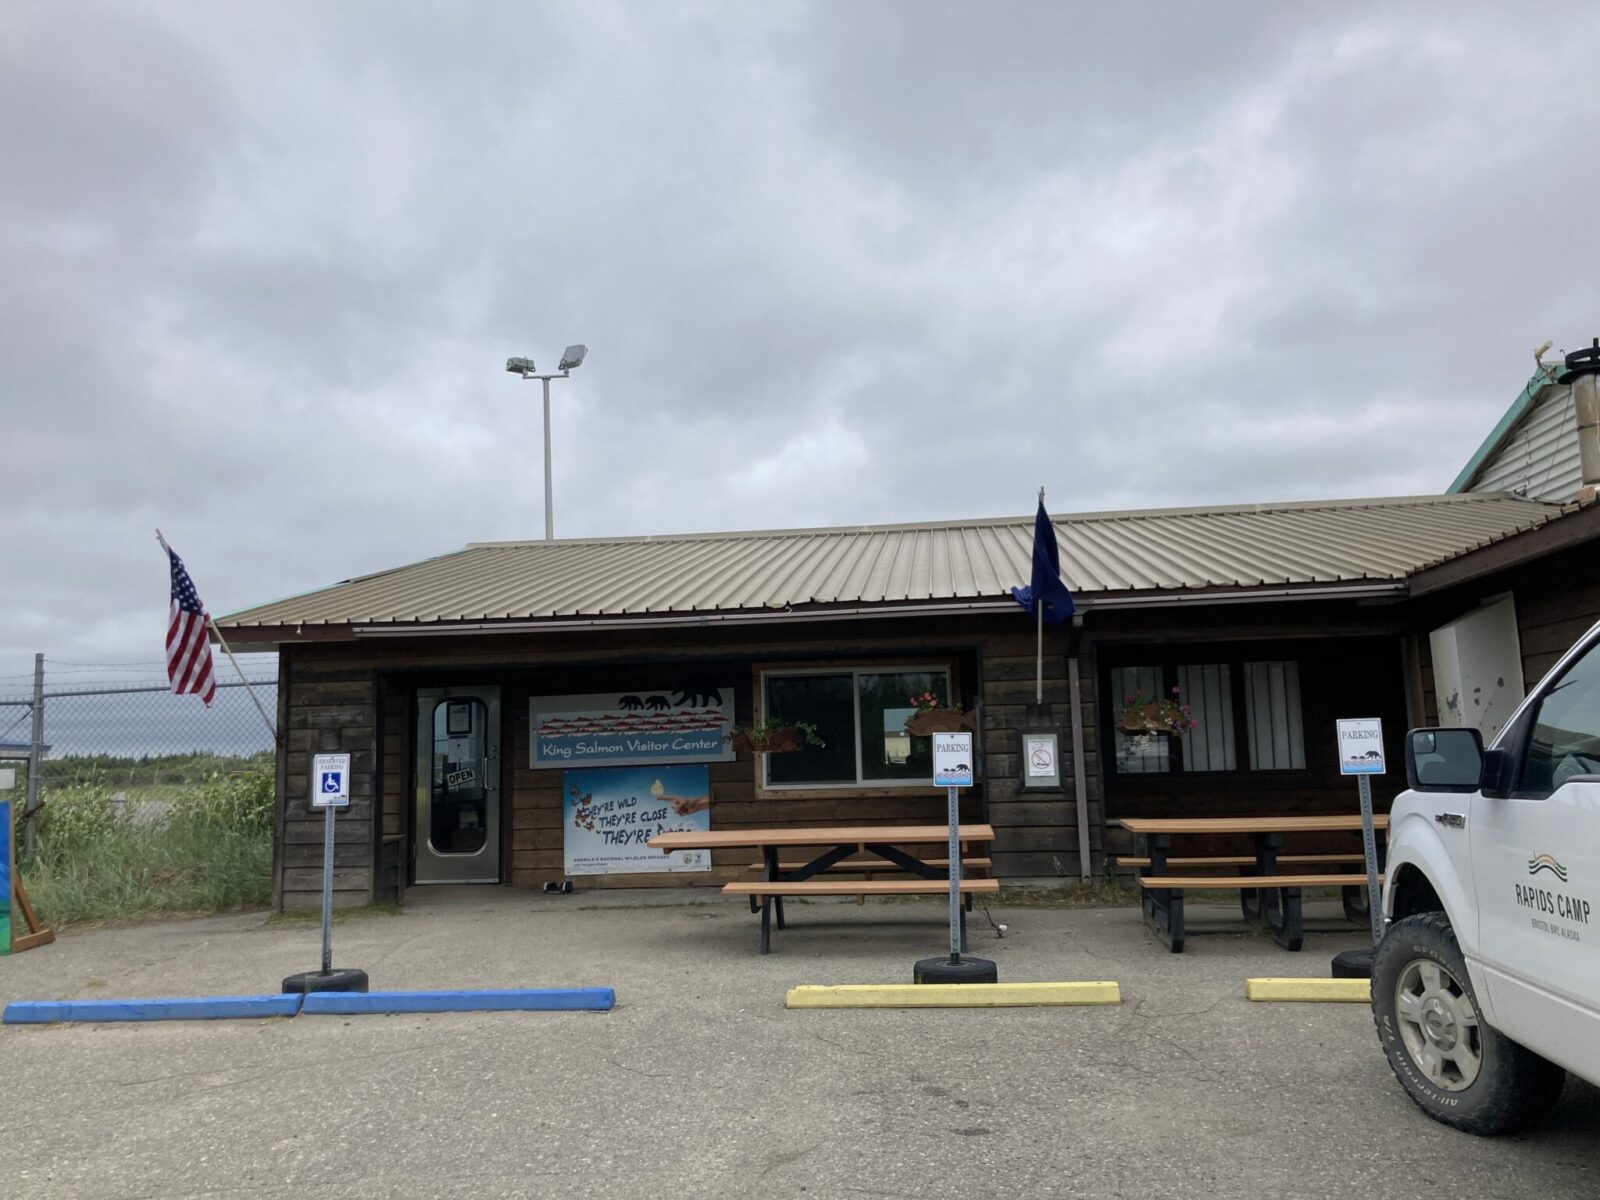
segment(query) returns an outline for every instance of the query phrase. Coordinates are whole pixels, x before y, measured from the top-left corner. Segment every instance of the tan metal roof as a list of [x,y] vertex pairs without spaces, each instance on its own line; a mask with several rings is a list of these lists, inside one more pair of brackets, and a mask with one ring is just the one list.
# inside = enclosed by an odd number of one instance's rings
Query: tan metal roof
[[[218,621],[224,628],[556,619],[637,614],[701,613],[1002,598],[1029,578],[1033,520],[1020,517],[922,524],[625,538],[471,544],[460,551],[239,612]],[[1064,578],[1076,595],[1390,581],[1559,517],[1563,507],[1499,495],[1477,494],[1073,514],[1054,517]]]

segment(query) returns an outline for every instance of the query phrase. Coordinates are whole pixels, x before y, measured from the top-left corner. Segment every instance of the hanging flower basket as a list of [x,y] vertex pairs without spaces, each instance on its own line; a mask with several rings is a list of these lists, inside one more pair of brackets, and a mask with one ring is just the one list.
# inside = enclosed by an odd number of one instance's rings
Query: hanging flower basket
[[975,729],[975,714],[944,703],[932,691],[926,691],[919,695],[909,697],[909,703],[917,710],[906,719],[904,728],[911,736],[930,736],[935,733],[950,733]]
[[1116,728],[1125,735],[1144,738],[1156,735],[1180,736],[1192,730],[1197,724],[1189,707],[1179,702],[1179,688],[1173,688],[1171,699],[1152,699],[1139,692],[1124,699],[1124,705],[1117,717]]
[[815,726],[802,722],[783,724],[772,719],[748,729],[734,728],[725,738],[736,752],[769,753],[797,752],[809,745],[821,747],[826,744],[817,736]]

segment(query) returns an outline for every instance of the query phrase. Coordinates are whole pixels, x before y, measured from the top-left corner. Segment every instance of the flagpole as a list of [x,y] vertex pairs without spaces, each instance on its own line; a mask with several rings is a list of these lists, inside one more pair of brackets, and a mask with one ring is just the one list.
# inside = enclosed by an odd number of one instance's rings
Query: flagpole
[[[276,745],[279,741],[279,736],[277,730],[237,661],[232,651],[208,612],[206,616],[207,626],[229,659],[258,712],[266,725]],[[155,532],[159,543],[170,556],[173,552],[158,527]]]
[[[1036,670],[1036,705],[1042,706],[1042,664],[1043,626],[1043,597],[1034,596],[1037,617]],[[1044,502],[1045,490],[1042,485],[1039,491],[1039,503],[1042,507]]]

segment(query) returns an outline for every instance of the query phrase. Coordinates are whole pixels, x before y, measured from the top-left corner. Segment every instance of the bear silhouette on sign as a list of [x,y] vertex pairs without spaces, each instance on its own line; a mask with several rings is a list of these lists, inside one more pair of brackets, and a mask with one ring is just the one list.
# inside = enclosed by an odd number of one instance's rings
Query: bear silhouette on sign
[[719,688],[701,683],[688,683],[677,686],[674,703],[680,706],[690,706],[701,707],[714,706],[719,707],[724,703]]

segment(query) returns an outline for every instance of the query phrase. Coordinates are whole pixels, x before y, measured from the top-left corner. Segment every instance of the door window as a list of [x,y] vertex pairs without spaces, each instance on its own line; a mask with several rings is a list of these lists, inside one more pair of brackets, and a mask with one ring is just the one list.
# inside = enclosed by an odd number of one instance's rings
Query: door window
[[434,707],[429,840],[434,851],[441,854],[474,854],[483,848],[488,835],[488,802],[486,754],[487,712],[484,702],[474,697],[456,697],[439,700]]
[[1575,776],[1600,776],[1600,642],[1579,658],[1539,700],[1519,776],[1518,793],[1541,797],[1547,796]]

